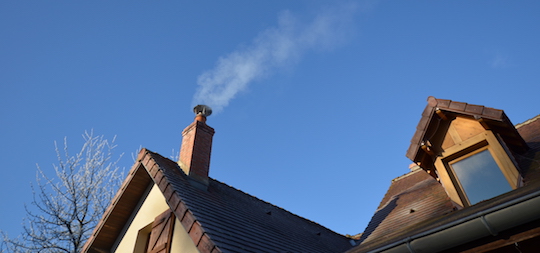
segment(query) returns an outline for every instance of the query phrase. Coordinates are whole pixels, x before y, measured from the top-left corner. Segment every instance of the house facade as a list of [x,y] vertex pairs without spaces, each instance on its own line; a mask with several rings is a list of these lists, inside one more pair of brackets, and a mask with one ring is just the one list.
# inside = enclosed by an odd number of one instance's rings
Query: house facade
[[215,130],[205,123],[211,111],[208,107],[198,106],[194,109],[196,119],[184,130],[179,161],[173,161],[146,149],[141,151],[127,178],[85,246],[83,252],[305,252],[537,252],[540,244],[540,115],[515,126],[502,110],[471,104],[429,97],[406,155],[413,161],[409,173],[394,179],[364,232],[353,238],[344,236],[209,177],[212,140]]

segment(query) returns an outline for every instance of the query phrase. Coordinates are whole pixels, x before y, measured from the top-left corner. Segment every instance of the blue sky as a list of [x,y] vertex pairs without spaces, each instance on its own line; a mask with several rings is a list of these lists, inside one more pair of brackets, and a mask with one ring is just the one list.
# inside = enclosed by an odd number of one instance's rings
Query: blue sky
[[93,1],[2,1],[0,6],[0,154],[3,166],[0,187],[0,229],[14,236],[20,233],[25,204],[32,201],[30,183],[35,182],[36,162],[49,174],[55,161],[54,140],[61,142],[65,135],[74,151],[80,147],[84,130],[91,130],[110,139],[117,135],[117,154],[125,153],[120,164],[128,171],[133,163],[131,155],[141,146],[169,157],[179,150],[182,130],[194,120],[191,109],[196,102],[202,101],[215,107],[217,112],[206,122],[215,129],[210,175],[216,179],[343,234],[355,234],[363,231],[386,191],[392,179],[408,172],[409,161],[404,155],[429,96],[503,109],[514,123],[520,123],[539,114],[540,70],[540,3],[536,1],[178,1],[129,2]]

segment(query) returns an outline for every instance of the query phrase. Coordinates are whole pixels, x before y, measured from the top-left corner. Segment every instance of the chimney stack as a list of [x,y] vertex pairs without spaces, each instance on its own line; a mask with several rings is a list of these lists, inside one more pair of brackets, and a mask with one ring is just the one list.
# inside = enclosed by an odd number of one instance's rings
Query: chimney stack
[[204,187],[208,186],[209,179],[208,178],[212,143],[212,139],[214,134],[214,129],[206,124],[206,117],[212,114],[211,108],[205,105],[197,105],[194,109],[194,113],[196,114],[194,122],[184,129],[182,133],[183,137],[180,151],[179,164],[183,171],[193,180],[204,185]]

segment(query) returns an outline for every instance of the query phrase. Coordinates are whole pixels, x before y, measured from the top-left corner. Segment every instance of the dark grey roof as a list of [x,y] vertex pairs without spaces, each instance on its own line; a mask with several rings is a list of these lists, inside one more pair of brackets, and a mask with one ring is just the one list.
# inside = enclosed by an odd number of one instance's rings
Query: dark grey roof
[[293,214],[283,209],[238,190],[211,178],[207,190],[195,187],[190,183],[188,178],[176,163],[155,153],[148,151],[148,155],[154,159],[179,196],[183,201],[215,245],[224,252],[342,252],[352,247],[347,238],[332,231],[318,224]]
[[85,245],[83,252],[98,252],[110,250],[121,232],[122,225],[129,221],[125,218],[129,210],[133,211],[135,199],[141,198],[144,191],[152,181],[159,187],[171,209],[182,224],[197,247],[202,252],[344,252],[352,247],[349,238],[334,232],[318,224],[293,214],[283,209],[213,179],[209,180],[208,188],[200,187],[185,174],[178,164],[156,153],[143,149],[140,153],[137,161],[130,172],[124,184],[91,237]]

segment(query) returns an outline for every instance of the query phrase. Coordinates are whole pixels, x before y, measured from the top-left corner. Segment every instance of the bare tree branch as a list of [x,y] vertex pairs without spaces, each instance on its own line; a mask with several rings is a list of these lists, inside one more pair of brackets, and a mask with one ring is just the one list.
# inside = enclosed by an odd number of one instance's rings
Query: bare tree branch
[[25,208],[27,213],[23,227],[23,233],[18,238],[10,238],[6,233],[2,232],[2,241],[0,245],[0,252],[79,252],[92,231],[97,224],[121,183],[123,176],[117,165],[121,155],[113,161],[114,139],[110,142],[102,136],[94,136],[92,131],[83,133],[84,143],[80,151],[72,157],[68,151],[67,138],[64,138],[64,146],[62,151],[55,142],[58,164],[53,166],[55,173],[55,177],[48,177],[38,165],[37,167],[36,186],[32,185],[33,197],[31,204],[35,209]]

